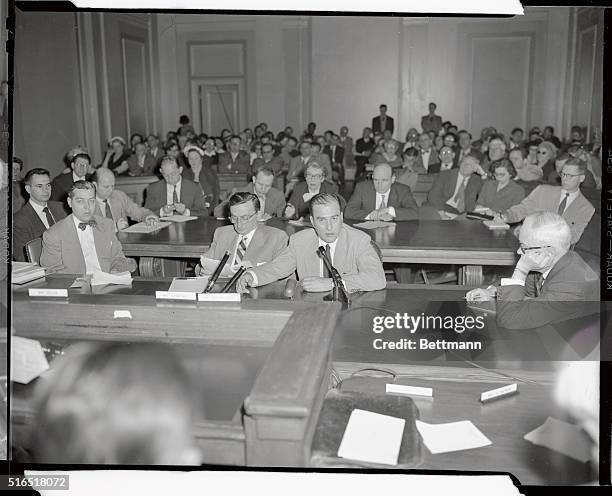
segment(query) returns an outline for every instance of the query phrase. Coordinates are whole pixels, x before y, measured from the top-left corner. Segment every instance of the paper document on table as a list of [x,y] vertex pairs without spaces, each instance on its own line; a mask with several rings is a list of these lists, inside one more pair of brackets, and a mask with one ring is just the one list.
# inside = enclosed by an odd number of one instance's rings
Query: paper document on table
[[508,229],[510,228],[509,224],[502,222],[495,222],[491,220],[486,220],[488,221],[483,221],[483,223],[488,229],[493,230],[497,230],[495,229],[502,230]]
[[367,462],[397,465],[405,424],[405,420],[364,410],[356,409],[352,411],[340,445],[338,449],[338,456],[344,458]]
[[197,216],[174,215],[170,215],[172,216],[163,217],[163,221],[180,222],[184,222],[192,220],[197,219]]
[[355,224],[352,226],[367,229],[374,229],[383,227],[387,227],[394,226],[394,222],[378,221],[366,221],[364,222]]
[[127,271],[118,273],[108,273],[100,271],[96,271],[92,274],[91,283],[92,286],[109,284],[126,285],[131,285],[132,279],[130,272]]
[[129,233],[151,233],[169,226],[171,222],[160,222],[156,225],[152,226],[146,224],[146,222],[140,222],[124,229],[120,232]]
[[566,455],[581,462],[587,462],[590,458],[590,446],[588,436],[577,426],[549,416],[543,424],[524,436],[524,439],[531,442],[536,445],[543,446]]
[[208,282],[208,277],[175,277],[172,282],[170,288],[167,290],[170,292],[182,292],[199,293],[203,292]]
[[469,420],[440,424],[431,424],[416,420],[416,426],[423,439],[423,442],[432,454],[436,454],[464,450],[486,446],[493,443]]
[[289,219],[288,224],[296,226],[311,226],[310,222],[306,221],[301,218],[297,220],[290,220]]
[[41,344],[36,340],[16,336],[12,336],[11,341],[11,380],[23,384],[27,384],[39,376],[49,368],[49,365],[42,348]]

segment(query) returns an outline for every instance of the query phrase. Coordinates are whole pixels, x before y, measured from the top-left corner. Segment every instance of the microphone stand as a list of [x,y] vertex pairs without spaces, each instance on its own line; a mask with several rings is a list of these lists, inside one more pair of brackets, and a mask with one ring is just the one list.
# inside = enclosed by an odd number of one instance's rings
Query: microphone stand
[[204,293],[209,293],[213,288],[222,271],[228,260],[230,256],[230,252],[226,251],[224,255],[207,284],[203,292]]
[[229,290],[238,280],[247,269],[243,266],[241,266],[237,271],[221,290],[221,293],[227,293]]
[[322,259],[331,276],[333,284],[332,301],[340,301],[339,294],[343,300],[347,307],[350,307],[350,299],[342,281],[341,276],[328,258],[324,248],[320,246],[317,251],[318,254]]

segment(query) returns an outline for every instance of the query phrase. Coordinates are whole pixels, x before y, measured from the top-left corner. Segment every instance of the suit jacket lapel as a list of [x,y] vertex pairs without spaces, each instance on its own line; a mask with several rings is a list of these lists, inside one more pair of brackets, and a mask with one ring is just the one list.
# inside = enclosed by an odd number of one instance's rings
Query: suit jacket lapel
[[376,209],[376,191],[371,182],[368,182],[364,202],[364,210],[371,212]]
[[[47,229],[38,215],[32,206],[29,201],[26,203],[26,207],[30,217],[32,218],[33,223],[37,224],[36,225],[31,227],[35,228],[38,227],[38,230],[43,230],[43,231]],[[53,217],[56,218],[55,214],[52,213]],[[57,223],[57,219],[55,219],[56,221]]]
[[[79,260],[80,272],[85,272],[86,268],[85,260],[82,251],[80,243],[77,232],[77,228],[74,223],[74,218],[72,214],[67,218],[68,237],[73,239],[66,239],[68,248],[67,252],[70,253],[70,258],[75,257],[75,260]],[[74,251],[74,253],[70,252]]]
[[247,249],[245,255],[245,259],[252,262],[251,258],[251,254],[257,252],[261,246],[265,244],[264,234],[262,233],[262,229],[258,226],[255,231]]
[[344,225],[340,233],[333,258],[332,263],[337,270],[342,274],[341,268],[344,267],[346,261],[348,257],[348,237],[346,229],[345,230]]

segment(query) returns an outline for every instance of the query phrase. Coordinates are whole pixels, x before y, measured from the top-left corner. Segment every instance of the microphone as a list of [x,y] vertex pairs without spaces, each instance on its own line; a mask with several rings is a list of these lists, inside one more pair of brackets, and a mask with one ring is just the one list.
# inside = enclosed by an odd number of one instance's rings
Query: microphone
[[228,282],[221,290],[221,293],[227,293],[231,287],[235,284],[243,273],[247,270],[245,266],[241,266]]
[[207,284],[203,292],[203,293],[207,293],[211,291],[220,275],[230,256],[230,252],[226,251],[224,255]]
[[332,278],[334,285],[337,289],[342,295],[348,306],[350,306],[350,302],[348,294],[342,282],[342,278],[329,259],[323,246],[319,246],[318,250],[317,252],[322,259]]

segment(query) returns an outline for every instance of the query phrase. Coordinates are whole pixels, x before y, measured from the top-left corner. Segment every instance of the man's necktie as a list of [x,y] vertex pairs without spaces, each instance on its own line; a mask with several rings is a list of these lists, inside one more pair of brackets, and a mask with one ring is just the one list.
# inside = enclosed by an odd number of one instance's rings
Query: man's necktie
[[176,186],[175,184],[173,191],[173,203],[175,204],[179,203],[179,200],[177,192]]
[[55,221],[47,205],[43,209],[43,211],[45,214],[49,227],[50,227],[55,224]]
[[82,222],[78,224],[79,230],[80,228],[83,232],[85,230],[87,226],[96,227],[97,224],[96,224],[95,220],[92,220],[88,222]]
[[[329,244],[325,244],[325,253],[327,258],[331,265],[332,261],[331,254],[331,249]],[[323,278],[331,278],[331,275],[324,261],[323,263]]]
[[457,205],[456,208],[458,212],[462,213],[465,209],[465,185],[466,181],[463,179],[457,191],[457,192],[453,198],[453,202]]
[[245,242],[244,237],[241,237],[240,241],[237,248],[236,252],[234,265],[238,265],[242,262],[246,252],[246,246]]
[[544,281],[544,278],[542,273],[538,272],[536,273],[535,274],[534,280],[535,286],[535,294],[538,298],[541,294]]
[[105,206],[105,214],[106,218],[108,218],[114,221],[114,219],[111,211],[110,204],[109,204],[107,199],[104,200]]
[[262,196],[257,197],[259,198],[260,206],[260,212],[262,215],[265,211],[265,205],[266,197],[262,195]]
[[566,207],[568,198],[569,197],[569,193],[566,193],[565,197],[563,199],[559,205],[558,210],[558,214],[561,215],[562,215]]
[[380,203],[378,207],[378,210],[386,208],[385,195],[381,195],[381,199]]

